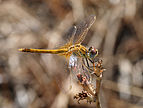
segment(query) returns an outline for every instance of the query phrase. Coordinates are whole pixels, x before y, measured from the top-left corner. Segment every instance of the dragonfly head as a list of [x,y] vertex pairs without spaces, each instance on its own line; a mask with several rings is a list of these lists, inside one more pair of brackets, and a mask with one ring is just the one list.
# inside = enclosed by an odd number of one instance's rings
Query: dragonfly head
[[94,60],[98,55],[98,49],[97,49],[92,46],[88,49],[88,55],[90,60]]

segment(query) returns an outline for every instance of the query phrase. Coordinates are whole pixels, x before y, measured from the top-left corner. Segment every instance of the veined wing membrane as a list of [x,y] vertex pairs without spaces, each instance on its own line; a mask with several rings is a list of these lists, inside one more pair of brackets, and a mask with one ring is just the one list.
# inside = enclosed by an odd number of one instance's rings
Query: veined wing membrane
[[88,17],[88,18],[81,22],[76,26],[74,26],[68,34],[72,36],[71,37],[68,43],[61,47],[62,48],[67,48],[74,44],[81,44],[81,43],[84,39],[87,33],[92,25],[95,21],[96,18],[95,15],[92,15]]
[[71,29],[68,34],[71,38],[70,38],[69,42],[64,45],[65,46],[60,47],[61,49],[64,48],[69,48],[72,44],[73,46],[73,40],[77,30],[77,27],[75,26],[72,28]]
[[89,16],[87,19],[86,19],[77,25],[77,29],[74,37],[77,39],[74,40],[74,44],[82,44],[80,43],[84,40],[87,33],[92,25],[95,21],[96,20],[96,16],[94,15]]

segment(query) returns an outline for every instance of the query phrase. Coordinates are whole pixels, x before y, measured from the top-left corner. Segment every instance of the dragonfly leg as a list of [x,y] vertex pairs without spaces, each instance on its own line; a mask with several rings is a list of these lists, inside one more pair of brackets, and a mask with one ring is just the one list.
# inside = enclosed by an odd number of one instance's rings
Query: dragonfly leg
[[86,62],[88,67],[90,67],[88,61],[86,57]]

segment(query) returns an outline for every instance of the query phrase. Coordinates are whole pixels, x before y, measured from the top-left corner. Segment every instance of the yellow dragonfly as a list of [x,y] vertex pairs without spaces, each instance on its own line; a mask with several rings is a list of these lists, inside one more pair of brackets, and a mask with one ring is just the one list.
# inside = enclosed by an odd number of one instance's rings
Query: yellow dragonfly
[[[71,59],[74,59],[74,57],[72,57],[72,55],[83,58],[87,58],[85,59],[88,60],[92,62],[94,66],[94,60],[98,54],[98,49],[93,48],[95,47],[90,47],[89,49],[82,45],[81,44],[90,28],[95,21],[96,20],[96,16],[94,15],[90,15],[89,17],[80,23],[76,26],[74,26],[72,31],[71,33],[71,37],[68,43],[61,47],[57,49],[41,49],[25,48],[21,48],[18,50],[22,52],[39,53],[46,53],[62,55],[69,58],[70,56],[70,60],[72,61]],[[73,39],[76,38],[76,40]]]

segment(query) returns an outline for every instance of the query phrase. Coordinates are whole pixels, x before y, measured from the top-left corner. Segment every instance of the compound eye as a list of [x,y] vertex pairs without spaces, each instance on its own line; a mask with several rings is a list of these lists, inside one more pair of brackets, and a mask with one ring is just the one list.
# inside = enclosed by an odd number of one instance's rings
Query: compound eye
[[98,54],[98,49],[93,48],[95,47],[90,47],[89,50],[89,54],[91,58],[95,58]]

